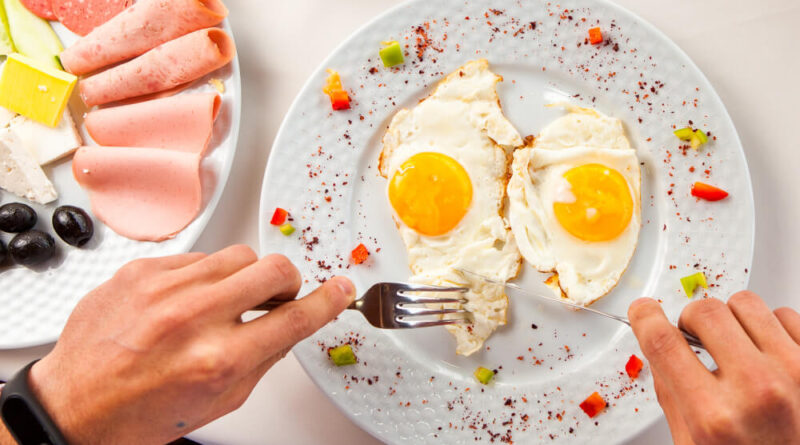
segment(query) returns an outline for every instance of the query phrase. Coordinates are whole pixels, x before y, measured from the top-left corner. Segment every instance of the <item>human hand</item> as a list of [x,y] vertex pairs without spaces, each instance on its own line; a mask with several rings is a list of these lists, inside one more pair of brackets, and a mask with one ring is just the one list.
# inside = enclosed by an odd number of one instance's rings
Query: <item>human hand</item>
[[167,443],[239,407],[266,371],[296,344],[330,321],[353,301],[356,290],[346,278],[334,278],[303,299],[283,306],[255,320],[245,323],[241,322],[241,313],[269,299],[294,299],[301,286],[301,277],[297,269],[284,256],[272,255],[259,261],[255,253],[247,246],[234,246],[209,256],[197,253],[154,259],[137,260],[125,266],[110,280],[86,296],[74,310],[54,350],[31,368],[30,383],[45,408],[62,430],[70,443],[81,444]]
[[711,372],[706,369],[675,327],[670,324],[658,303],[650,299],[638,299],[629,307],[629,317],[644,354],[649,361],[654,378],[655,390],[670,427],[674,442],[678,445],[800,444],[800,315],[792,309],[782,308],[772,312],[756,294],[745,291],[733,295],[726,304],[718,299],[703,299],[690,303],[681,314],[679,325],[700,338],[717,364],[719,369]]

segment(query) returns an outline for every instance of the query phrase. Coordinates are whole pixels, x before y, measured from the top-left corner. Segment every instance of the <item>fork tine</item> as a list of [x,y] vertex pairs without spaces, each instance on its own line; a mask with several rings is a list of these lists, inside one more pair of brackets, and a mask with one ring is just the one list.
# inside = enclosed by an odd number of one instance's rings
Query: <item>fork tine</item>
[[465,309],[457,308],[431,309],[423,307],[419,307],[397,306],[396,311],[397,314],[403,316],[443,315],[448,314],[454,314],[467,313]]
[[421,328],[456,324],[469,323],[470,319],[466,317],[455,318],[451,318],[440,320],[436,320],[430,321],[422,320],[421,321],[404,319],[395,321],[400,328]]
[[449,298],[439,298],[423,297],[419,297],[408,295],[402,295],[398,294],[396,301],[400,303],[426,304],[455,303],[459,303],[463,304],[467,303],[467,299]]
[[397,288],[397,294],[404,294],[408,292],[457,292],[464,293],[468,291],[469,289],[465,287],[447,287],[426,285],[408,284],[399,284]]

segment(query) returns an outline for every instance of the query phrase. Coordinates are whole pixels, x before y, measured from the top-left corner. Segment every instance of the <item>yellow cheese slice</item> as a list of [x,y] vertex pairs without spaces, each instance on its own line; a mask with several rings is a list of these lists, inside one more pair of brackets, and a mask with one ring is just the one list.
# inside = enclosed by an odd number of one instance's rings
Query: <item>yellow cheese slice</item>
[[73,75],[53,68],[41,62],[19,54],[15,53],[8,56],[3,71],[0,75],[0,106],[36,121],[51,127],[57,126],[77,81],[77,77]]

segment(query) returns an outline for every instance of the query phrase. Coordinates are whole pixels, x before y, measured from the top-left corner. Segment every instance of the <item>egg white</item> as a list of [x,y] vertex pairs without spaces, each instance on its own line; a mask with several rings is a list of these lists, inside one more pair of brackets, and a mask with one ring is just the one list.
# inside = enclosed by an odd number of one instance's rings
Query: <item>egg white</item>
[[394,219],[407,250],[412,282],[438,285],[470,287],[465,308],[472,313],[474,323],[467,325],[451,325],[446,328],[456,337],[458,354],[469,355],[480,349],[484,342],[498,326],[505,324],[508,299],[502,286],[488,284],[465,275],[458,270],[468,270],[504,282],[516,276],[522,261],[507,222],[502,215],[510,151],[522,144],[522,138],[502,113],[494,86],[502,79],[490,71],[486,60],[477,60],[466,64],[442,80],[433,93],[411,110],[401,110],[394,117],[384,137],[379,169],[383,177],[391,178],[402,163],[417,153],[426,152],[442,153],[456,160],[466,171],[472,184],[473,195],[471,204],[466,214],[454,229],[440,236],[424,236],[406,226],[395,213]]
[[[541,131],[533,146],[515,151],[511,178],[508,185],[508,194],[510,203],[509,220],[520,251],[527,262],[541,272],[552,272],[553,276],[546,282],[561,296],[581,305],[588,305],[610,292],[616,285],[629,264],[636,247],[641,224],[641,179],[638,159],[627,138],[621,121],[589,109],[567,106],[570,113],[553,122]],[[570,202],[570,185],[563,176],[569,169],[592,163],[604,165],[617,171],[626,179],[634,203],[633,214],[630,222],[621,235],[609,241],[591,242],[579,239],[565,230],[556,219],[553,208],[554,202]]]

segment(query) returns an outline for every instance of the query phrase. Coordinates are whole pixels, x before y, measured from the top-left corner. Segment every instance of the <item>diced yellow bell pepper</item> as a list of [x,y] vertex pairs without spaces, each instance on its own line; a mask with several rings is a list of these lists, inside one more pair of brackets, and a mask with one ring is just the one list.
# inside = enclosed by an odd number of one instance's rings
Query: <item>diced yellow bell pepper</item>
[[9,55],[0,78],[0,106],[8,109],[33,120],[52,127],[57,126],[77,82],[77,77],[73,75],[53,68],[40,61],[16,53]]

